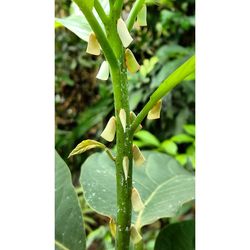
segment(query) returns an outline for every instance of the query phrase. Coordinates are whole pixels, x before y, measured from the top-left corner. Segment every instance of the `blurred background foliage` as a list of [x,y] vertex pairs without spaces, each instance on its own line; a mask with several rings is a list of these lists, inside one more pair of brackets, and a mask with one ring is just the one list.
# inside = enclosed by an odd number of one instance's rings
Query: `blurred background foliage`
[[[85,52],[87,44],[71,32],[63,27],[58,27],[55,32],[55,142],[57,151],[67,163],[72,173],[73,181],[76,187],[81,165],[91,152],[67,159],[68,155],[79,142],[87,138],[102,141],[100,135],[108,119],[114,113],[111,81],[104,82],[99,80],[95,77],[102,61],[101,57],[91,56]],[[130,48],[142,66],[139,72],[133,75],[129,74],[130,107],[137,115],[151,94],[165,78],[194,52],[195,36],[195,0],[178,0],[174,1],[164,0],[148,0],[148,26],[134,29],[131,34],[135,39]],[[160,151],[174,157],[187,169],[194,172],[195,164],[195,91],[194,76],[188,78],[163,99],[161,119],[152,121],[145,120],[142,125],[144,129],[135,136],[135,143],[142,148]],[[89,249],[110,249],[112,238],[106,225],[108,220],[96,214],[87,207],[82,198],[82,206],[87,225]],[[178,217],[170,220],[162,220],[146,228],[147,249],[153,249],[153,237],[157,230],[168,222],[177,221],[186,216],[192,217],[195,205],[191,203],[185,206]],[[70,15],[71,0],[55,0],[55,17],[65,17]],[[125,1],[124,17],[125,19],[134,1]],[[79,197],[83,194],[78,191]]]

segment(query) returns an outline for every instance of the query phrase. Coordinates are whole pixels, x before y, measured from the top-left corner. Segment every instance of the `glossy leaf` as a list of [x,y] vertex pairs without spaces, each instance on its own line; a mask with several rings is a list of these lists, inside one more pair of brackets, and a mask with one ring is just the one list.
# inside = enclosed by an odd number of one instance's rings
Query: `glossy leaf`
[[138,131],[135,135],[135,137],[140,139],[143,143],[144,141],[144,145],[151,146],[159,147],[158,146],[160,145],[160,141],[152,134],[149,132],[145,130],[140,130],[142,131]]
[[195,222],[192,220],[188,221],[185,221],[177,223],[171,224],[162,229],[157,238],[156,241],[155,245],[154,250],[167,250],[165,249],[174,250],[195,250]]
[[170,139],[173,141],[177,143],[190,143],[194,142],[194,138],[188,135],[184,134],[179,134],[174,136]]
[[55,249],[62,250],[70,249],[79,250],[85,250],[85,233],[84,231],[82,214],[81,210],[76,193],[72,184],[71,175],[69,170],[66,164],[62,159],[56,151],[55,156]]
[[[133,212],[132,221],[138,229],[145,225],[150,224],[160,218],[175,216],[177,212],[184,203],[194,199],[194,176],[182,167],[172,158],[162,153],[150,152],[144,151],[143,153],[147,161],[140,167],[133,167],[134,186],[138,191],[142,200],[144,207],[139,213]],[[80,182],[83,187],[85,199],[90,206],[99,213],[116,219],[116,196],[115,165],[105,154],[99,153],[95,153],[88,158],[84,163],[81,170]]]
[[176,144],[177,143],[172,142],[174,141],[168,140],[166,140],[162,142],[160,146],[160,149],[171,155],[176,155],[178,150],[178,148]]
[[186,132],[191,135],[194,136],[195,136],[195,125],[191,124],[187,124],[183,126],[183,128],[185,131]]

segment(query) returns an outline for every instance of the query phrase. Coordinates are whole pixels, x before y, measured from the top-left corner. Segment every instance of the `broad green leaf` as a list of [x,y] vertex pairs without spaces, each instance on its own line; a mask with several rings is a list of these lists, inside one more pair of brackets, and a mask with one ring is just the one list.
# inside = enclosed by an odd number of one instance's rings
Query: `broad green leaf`
[[165,249],[174,250],[195,250],[195,222],[192,220],[188,220],[190,221],[185,221],[177,223],[171,224],[162,229],[157,238],[156,241],[155,245],[154,250],[167,250]]
[[89,35],[92,30],[84,17],[85,16],[75,15],[71,15],[71,16],[64,18],[55,18],[57,26],[59,24],[60,24],[66,27],[80,38],[85,41],[88,42]]
[[177,143],[172,142],[174,141],[168,140],[166,140],[162,142],[160,146],[160,150],[164,150],[167,153],[171,155],[176,155],[178,150],[178,148],[176,144]]
[[84,230],[82,214],[76,193],[72,184],[70,172],[67,166],[57,152],[55,154],[55,249],[62,250],[85,250],[85,234]]
[[183,128],[185,131],[186,132],[191,135],[194,136],[195,136],[195,125],[191,124],[187,124],[183,126]]
[[[177,212],[184,203],[194,199],[194,176],[178,164],[173,158],[161,153],[144,151],[143,153],[146,159],[145,164],[139,167],[134,167],[133,173],[134,179],[134,186],[138,191],[145,207],[138,213],[133,212],[132,219],[132,223],[139,227],[152,223],[160,218],[175,216]],[[104,153],[95,153],[88,158],[84,163],[81,170],[80,182],[83,187],[85,198],[90,207],[91,207],[100,214],[114,218],[116,218],[116,191],[115,168],[114,162],[112,162]]]
[[184,134],[179,134],[174,136],[170,139],[173,141],[177,143],[190,143],[194,142],[194,138],[188,135]]
[[145,130],[142,130],[138,131],[135,135],[135,137],[140,139],[144,144],[145,145],[149,146],[153,146],[158,147],[160,145],[160,141],[152,134],[149,132]]

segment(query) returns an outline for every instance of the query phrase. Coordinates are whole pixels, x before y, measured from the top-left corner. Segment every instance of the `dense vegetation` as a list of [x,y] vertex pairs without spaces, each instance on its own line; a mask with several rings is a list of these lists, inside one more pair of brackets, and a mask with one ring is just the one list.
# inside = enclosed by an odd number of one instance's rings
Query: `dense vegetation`
[[[93,211],[85,202],[78,182],[81,165],[91,153],[82,154],[75,157],[67,158],[72,149],[80,142],[85,139],[100,140],[100,135],[110,117],[114,113],[112,85],[109,81],[104,82],[95,78],[102,58],[89,55],[85,52],[88,45],[75,35],[63,27],[57,27],[55,35],[55,82],[56,132],[55,139],[57,151],[70,168],[74,184],[81,203],[87,234],[87,243],[88,249],[112,249],[113,239],[108,226],[108,218]],[[148,98],[164,79],[194,53],[194,0],[174,1],[163,0],[159,1],[148,1],[148,26],[131,31],[136,39],[132,44],[131,49],[141,65],[140,71],[135,74],[129,74],[129,80],[130,108],[137,114],[141,109]],[[167,157],[174,157],[183,167],[192,173],[195,169],[195,94],[194,75],[192,75],[163,99],[161,119],[153,121],[146,120],[142,123],[143,129],[135,135],[134,144],[145,150],[163,152]],[[184,204],[177,216],[167,219],[161,219],[154,223],[143,228],[143,232],[146,249],[154,249],[155,239],[161,229],[170,224],[186,220],[194,219],[194,201]],[[72,11],[71,1],[56,1],[56,17],[64,17],[70,15]],[[126,1],[124,15],[125,17],[131,8],[133,1]],[[181,241],[176,236],[169,234],[169,240]],[[191,225],[187,223],[182,227],[193,229],[191,221]],[[172,225],[173,231],[177,228]],[[159,246],[157,249],[166,249]],[[172,249],[185,249],[180,247]]]

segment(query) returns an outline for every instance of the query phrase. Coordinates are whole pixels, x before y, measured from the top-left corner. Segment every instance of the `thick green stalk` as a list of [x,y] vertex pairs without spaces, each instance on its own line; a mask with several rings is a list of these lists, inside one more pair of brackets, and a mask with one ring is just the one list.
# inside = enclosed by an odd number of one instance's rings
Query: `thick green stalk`
[[[132,206],[131,203],[132,177],[132,138],[129,131],[130,123],[130,114],[128,92],[127,73],[124,56],[125,52],[117,32],[117,19],[120,16],[113,12],[115,16],[111,13],[109,29],[106,30],[108,38],[117,58],[119,67],[118,69],[111,67],[111,75],[113,87],[115,103],[115,109],[117,125],[116,142],[117,149],[116,162],[116,176],[117,198],[116,239],[116,250],[128,250],[129,248],[130,237],[131,215]],[[126,113],[126,131],[124,132],[119,116],[120,109],[124,109]],[[128,156],[129,162],[129,168],[127,181],[125,178],[123,167],[123,158]]]
[[143,5],[145,1],[146,0],[137,0],[133,6],[127,19],[126,24],[127,22],[127,27],[129,31],[131,30],[133,26],[137,16]]

